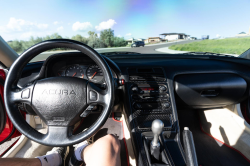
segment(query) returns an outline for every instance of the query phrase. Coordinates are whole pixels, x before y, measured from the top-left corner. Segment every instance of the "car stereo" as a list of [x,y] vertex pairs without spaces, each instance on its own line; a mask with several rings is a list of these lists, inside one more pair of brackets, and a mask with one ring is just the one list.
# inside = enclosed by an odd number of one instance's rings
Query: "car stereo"
[[155,84],[157,83],[151,84],[136,83],[131,87],[130,92],[133,105],[133,109],[137,110],[141,110],[143,112],[165,112],[169,110],[171,106],[169,97],[167,84]]

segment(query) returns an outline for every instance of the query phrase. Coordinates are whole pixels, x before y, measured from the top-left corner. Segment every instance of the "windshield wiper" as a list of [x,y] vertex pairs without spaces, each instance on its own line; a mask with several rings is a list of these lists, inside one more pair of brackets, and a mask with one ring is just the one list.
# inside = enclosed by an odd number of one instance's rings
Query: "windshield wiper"
[[99,53],[102,55],[113,55],[126,54],[141,54],[137,52],[105,52],[103,53]]
[[232,57],[236,57],[236,56],[224,54],[217,53],[207,52],[190,52],[186,53],[182,53],[185,55],[191,55],[189,54],[194,55],[208,55],[221,56]]

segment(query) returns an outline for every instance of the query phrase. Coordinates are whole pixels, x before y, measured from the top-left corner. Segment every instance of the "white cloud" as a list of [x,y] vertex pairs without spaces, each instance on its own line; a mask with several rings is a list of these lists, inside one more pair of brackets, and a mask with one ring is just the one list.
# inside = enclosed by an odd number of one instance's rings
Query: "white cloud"
[[62,31],[64,29],[63,26],[61,26],[57,28],[57,31]]
[[131,33],[127,33],[126,36],[131,36],[132,34]]
[[24,32],[26,33],[22,33],[20,36],[20,38],[24,39],[28,39],[35,34],[32,32]]
[[97,36],[100,37],[100,33],[97,33]]
[[97,31],[101,31],[102,30],[111,28],[116,24],[118,24],[114,21],[116,20],[110,19],[109,20],[105,22],[106,21],[101,22],[98,26],[95,26],[95,28]]
[[92,24],[89,22],[85,22],[81,23],[79,22],[75,22],[72,27],[73,31],[85,31],[92,28]]
[[[45,37],[46,35],[50,35],[54,33],[55,32],[49,31],[41,31],[37,32],[31,31],[30,32],[26,32],[19,34],[19,33],[15,35],[15,38],[14,38],[10,36],[11,38],[10,40],[16,39],[27,40],[32,36],[35,37]],[[7,37],[8,39],[8,36]]]
[[58,22],[60,21],[54,21],[53,23],[54,25],[58,25],[64,23],[62,21]]
[[219,38],[222,36],[218,34],[217,33],[216,37]]
[[0,26],[0,30],[4,32],[22,32],[34,30],[44,30],[48,28],[48,24],[42,24],[34,22],[26,21],[22,19],[17,19],[13,17],[11,17],[7,25],[3,26]]
[[4,26],[0,26],[0,31],[3,32],[5,31],[5,27]]
[[37,25],[38,29],[43,30],[48,28],[48,24],[37,24],[36,27]]
[[117,35],[117,37],[121,37],[121,35]]

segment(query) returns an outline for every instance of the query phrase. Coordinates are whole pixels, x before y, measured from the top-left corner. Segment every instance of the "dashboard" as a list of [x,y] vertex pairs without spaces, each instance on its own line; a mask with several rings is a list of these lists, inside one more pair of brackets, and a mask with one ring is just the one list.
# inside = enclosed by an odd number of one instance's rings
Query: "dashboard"
[[[157,73],[156,68],[161,68],[167,81],[169,87],[175,95],[175,101],[178,107],[181,108],[193,107],[198,108],[205,107],[210,108],[238,103],[246,98],[248,85],[250,81],[249,69],[250,67],[250,61],[244,59],[227,57],[207,56],[200,56],[196,55],[192,57],[191,55],[187,58],[180,55],[142,55],[117,55],[107,57],[103,56],[110,68],[113,76],[116,79],[124,79],[127,85],[129,85],[132,68],[132,77],[157,78],[163,73]],[[68,52],[70,53],[61,53],[50,56],[46,61],[29,64],[24,69],[22,77],[19,81],[18,86],[22,87],[37,78],[62,77],[76,77],[90,81],[105,88],[105,78],[103,78],[103,73],[97,63],[82,53]],[[229,81],[231,86],[227,87]],[[127,93],[121,92],[123,94]]]
[[[45,63],[45,69],[46,67],[45,73],[45,77],[57,77],[55,76],[64,77],[75,77],[85,79],[96,84],[105,84],[105,80],[104,78],[102,69],[91,59],[87,56],[83,56],[83,55],[79,56],[79,54],[74,54],[70,53],[72,54],[64,54],[63,56],[59,55],[52,56],[52,57],[47,59]],[[111,71],[112,73],[114,78],[117,78],[117,75],[111,67]]]

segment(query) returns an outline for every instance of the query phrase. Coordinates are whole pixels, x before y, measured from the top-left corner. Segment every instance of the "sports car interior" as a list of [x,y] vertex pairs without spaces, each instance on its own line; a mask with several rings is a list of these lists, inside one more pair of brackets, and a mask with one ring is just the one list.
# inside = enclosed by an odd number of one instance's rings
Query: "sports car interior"
[[[119,53],[110,55],[98,53],[87,45],[73,40],[63,39],[44,41],[33,46],[20,55],[10,68],[1,69],[2,91],[4,101],[1,105],[1,115],[7,112],[9,119],[22,135],[13,147],[4,153],[2,157],[33,157],[38,154],[43,153],[52,147],[63,146],[71,146],[93,136],[97,139],[107,134],[114,134],[119,138],[121,145],[121,165],[156,166],[231,165],[250,165],[250,125],[249,95],[250,71],[250,61],[233,57],[206,55],[160,54],[141,54],[137,53],[127,54]],[[42,52],[56,48],[70,48],[76,50],[53,54],[44,61],[28,63],[35,57]],[[2,130],[5,123],[0,123]],[[17,143],[22,141],[27,142],[22,144]]]

